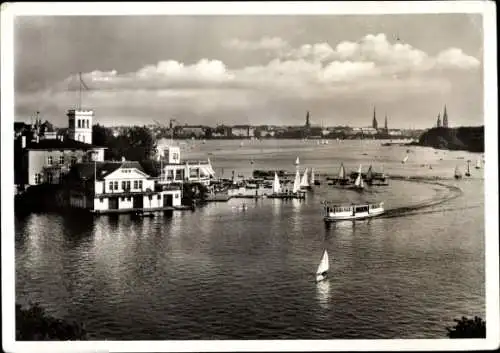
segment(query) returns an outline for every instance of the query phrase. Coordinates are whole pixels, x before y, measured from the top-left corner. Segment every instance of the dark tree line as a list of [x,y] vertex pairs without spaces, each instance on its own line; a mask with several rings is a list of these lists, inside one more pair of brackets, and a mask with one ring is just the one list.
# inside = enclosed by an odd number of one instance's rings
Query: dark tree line
[[139,126],[130,127],[121,132],[118,136],[114,136],[112,130],[98,124],[93,126],[93,144],[108,148],[105,152],[105,160],[121,160],[123,157],[128,160],[138,161],[150,159],[154,157],[156,152],[157,142],[155,138],[148,128]]

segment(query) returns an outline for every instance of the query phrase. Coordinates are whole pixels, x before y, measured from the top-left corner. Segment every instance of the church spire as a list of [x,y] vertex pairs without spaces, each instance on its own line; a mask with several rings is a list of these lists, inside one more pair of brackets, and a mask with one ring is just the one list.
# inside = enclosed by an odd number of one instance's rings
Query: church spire
[[384,128],[387,132],[388,128],[387,113],[386,115],[385,113],[385,119]]
[[448,128],[448,117],[447,112],[446,105],[444,106],[443,121],[443,127]]
[[441,122],[440,113],[438,113],[437,121],[437,125],[436,125],[439,129],[441,126]]
[[372,126],[374,129],[378,129],[378,123],[376,117],[376,107],[374,107],[373,115]]

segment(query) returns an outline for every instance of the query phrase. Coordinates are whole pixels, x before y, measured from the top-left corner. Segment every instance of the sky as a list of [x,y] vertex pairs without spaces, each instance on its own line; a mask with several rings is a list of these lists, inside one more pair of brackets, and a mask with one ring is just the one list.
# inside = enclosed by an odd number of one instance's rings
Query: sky
[[62,127],[67,125],[66,110],[79,107],[79,71],[87,88],[82,92],[82,108],[95,110],[95,122],[108,126],[158,123],[168,125],[170,118],[180,124],[241,124],[302,125],[309,110],[312,124],[327,126],[370,126],[375,108],[380,126],[387,114],[389,128],[431,128],[446,103],[450,126],[483,125],[483,39],[481,14],[404,14],[399,15],[366,15],[212,16],[23,16],[15,18],[14,37],[15,121],[28,121],[38,110],[43,119]]

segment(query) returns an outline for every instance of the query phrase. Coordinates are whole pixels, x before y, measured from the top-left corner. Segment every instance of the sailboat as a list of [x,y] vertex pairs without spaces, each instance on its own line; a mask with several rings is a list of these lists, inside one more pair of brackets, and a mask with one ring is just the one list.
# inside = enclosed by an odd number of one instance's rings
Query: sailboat
[[306,168],[300,182],[300,188],[303,189],[309,189],[310,187],[308,179],[308,168]]
[[340,168],[339,172],[338,179],[337,181],[341,184],[339,185],[345,185],[348,183],[348,179],[346,178],[346,174],[345,169],[343,164],[342,162]]
[[469,177],[471,176],[470,171],[470,160],[468,160],[467,163],[467,169],[465,175],[465,176]]
[[460,171],[458,166],[456,166],[454,175],[455,179],[461,179],[462,177],[462,173]]
[[279,194],[281,191],[281,187],[279,179],[277,174],[275,171],[274,183],[273,181],[273,186],[272,191],[273,189],[273,194]]
[[325,249],[316,272],[316,282],[320,282],[326,279],[327,274],[329,270],[329,259],[328,254],[326,249]]
[[364,189],[364,184],[362,176],[362,167],[361,164],[358,170],[358,175],[355,181],[354,185],[354,189],[358,190],[360,191]]
[[299,171],[297,169],[296,174],[294,181],[292,192],[293,194],[297,194],[300,190],[300,181],[301,183]]
[[409,156],[407,153],[406,155],[402,161],[402,162],[400,163],[405,164],[409,157]]
[[478,159],[476,162],[475,168],[478,169],[482,168],[481,167],[481,161]]
[[366,175],[366,181],[370,184],[372,184],[373,180],[373,176],[372,165],[370,165]]
[[297,157],[295,163],[296,167],[297,166],[300,164],[299,157]]

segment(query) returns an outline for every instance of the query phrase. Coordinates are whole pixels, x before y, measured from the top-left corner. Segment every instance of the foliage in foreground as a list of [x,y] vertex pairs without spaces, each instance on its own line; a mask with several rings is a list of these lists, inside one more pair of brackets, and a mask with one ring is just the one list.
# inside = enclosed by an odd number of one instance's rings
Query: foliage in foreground
[[464,316],[460,320],[454,319],[456,325],[451,328],[447,328],[448,333],[447,334],[449,338],[486,338],[486,322],[482,320],[482,318],[475,316],[474,319],[470,319]]
[[86,332],[83,326],[77,323],[69,322],[49,316],[42,307],[37,304],[32,305],[24,310],[21,305],[16,304],[16,340],[21,341],[35,341],[54,340],[58,341],[67,340],[87,340]]

